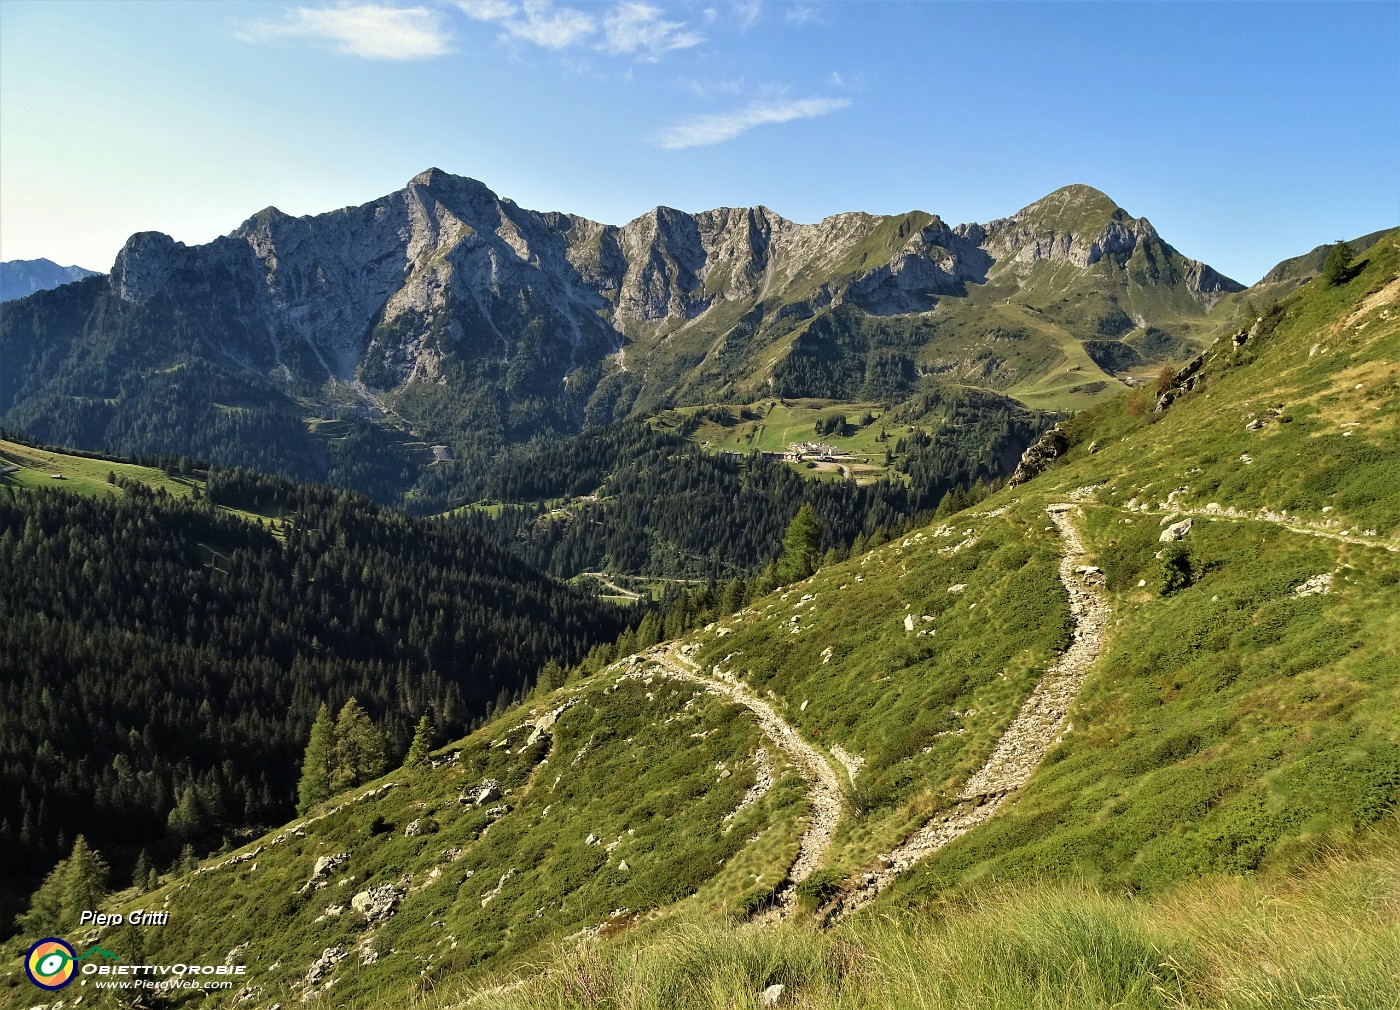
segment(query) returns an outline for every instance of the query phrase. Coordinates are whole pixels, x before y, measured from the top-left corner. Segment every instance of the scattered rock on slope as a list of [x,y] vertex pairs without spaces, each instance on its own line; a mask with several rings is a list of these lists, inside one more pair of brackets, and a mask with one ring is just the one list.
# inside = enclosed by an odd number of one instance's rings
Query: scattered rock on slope
[[1159,542],[1170,542],[1180,540],[1190,533],[1192,526],[1192,519],[1188,517],[1182,521],[1169,525],[1160,535]]
[[386,883],[358,893],[351,900],[352,908],[364,915],[369,924],[387,919],[393,914],[405,892],[392,884]]

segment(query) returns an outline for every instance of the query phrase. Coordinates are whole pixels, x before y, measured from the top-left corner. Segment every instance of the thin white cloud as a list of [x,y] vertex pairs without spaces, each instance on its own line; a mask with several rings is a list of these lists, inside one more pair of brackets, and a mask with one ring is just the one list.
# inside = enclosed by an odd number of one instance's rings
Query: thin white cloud
[[746,30],[759,20],[762,13],[762,4],[757,0],[732,0],[731,7],[736,25],[742,30]]
[[587,46],[607,55],[632,57],[646,61],[655,61],[668,51],[696,46],[705,41],[704,36],[683,22],[666,20],[664,9],[641,0],[624,0],[614,3],[598,14],[577,7],[557,6],[549,0],[525,0],[518,4],[511,0],[456,0],[456,6],[472,19],[493,24],[500,28],[502,42],[525,43],[557,51]]
[[826,24],[826,19],[824,13],[819,7],[806,3],[796,3],[788,8],[784,14],[784,20],[790,24],[801,25],[809,23]]
[[562,50],[585,41],[597,32],[597,20],[583,11],[567,7],[556,8],[546,0],[528,0],[523,6],[522,16],[498,21],[507,39],[527,42],[547,49]]
[[625,2],[613,6],[602,16],[604,36],[599,49],[613,55],[636,55],[653,61],[666,51],[696,46],[705,40],[699,33],[687,29],[684,23],[662,20],[662,9],[642,2]]
[[673,150],[716,144],[732,139],[757,126],[789,122],[794,120],[818,117],[848,107],[851,103],[849,99],[812,97],[803,99],[756,102],[744,107],[721,113],[703,115],[663,130],[658,137],[660,147]]
[[515,14],[517,10],[517,5],[509,0],[457,0],[457,6],[470,18],[481,21],[495,21],[504,19]]
[[374,60],[408,60],[432,58],[450,53],[450,35],[437,11],[426,7],[402,7],[373,3],[351,3],[337,6],[292,8],[279,22],[266,20],[253,23],[238,35],[246,41],[261,42],[284,38],[306,38],[331,44],[340,53]]

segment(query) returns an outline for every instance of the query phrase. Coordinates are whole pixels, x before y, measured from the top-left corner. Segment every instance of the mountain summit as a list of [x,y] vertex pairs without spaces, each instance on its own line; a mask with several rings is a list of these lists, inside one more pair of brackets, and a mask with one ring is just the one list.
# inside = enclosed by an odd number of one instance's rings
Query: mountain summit
[[[764,207],[685,212],[661,206],[621,226],[523,208],[479,182],[431,168],[414,177],[403,189],[360,206],[298,218],[268,207],[211,244],[190,247],[153,232],[132,236],[106,278],[13,306],[0,327],[0,350],[13,365],[0,380],[0,421],[51,441],[126,452],[186,451],[313,477],[328,472],[316,418],[353,414],[450,447],[463,459],[542,434],[559,434],[676,405],[747,401],[773,395],[895,404],[946,381],[981,386],[1041,408],[1081,406],[1198,347],[1208,309],[1241,286],[1171,248],[1152,227],[1088,186],[1069,186],[1002,220],[953,226],[922,210],[888,217],[844,212],[810,225],[792,222]],[[405,473],[423,464],[406,449],[396,463]],[[153,403],[167,416],[151,423]]]

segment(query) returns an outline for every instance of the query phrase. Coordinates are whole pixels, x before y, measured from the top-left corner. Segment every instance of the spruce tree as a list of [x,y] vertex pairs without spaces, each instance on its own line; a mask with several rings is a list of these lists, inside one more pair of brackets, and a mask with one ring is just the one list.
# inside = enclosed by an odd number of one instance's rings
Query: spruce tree
[[550,692],[562,686],[566,678],[566,672],[556,660],[551,658],[542,667],[537,680],[538,686],[542,692]]
[[1322,273],[1326,283],[1330,286],[1337,286],[1350,279],[1350,264],[1355,254],[1347,242],[1339,241],[1330,251],[1326,259]]
[[810,503],[804,503],[788,526],[783,542],[783,553],[778,566],[778,575],[784,583],[801,580],[813,574],[819,564],[818,553],[822,536],[822,526]]
[[434,744],[434,731],[432,721],[429,715],[425,713],[418,722],[404,765],[409,768],[419,768],[426,767],[429,762],[429,756]]
[[369,717],[353,696],[340,711],[335,728],[335,762],[330,783],[332,792],[358,785],[384,773],[387,757],[387,746],[383,736],[373,725]]
[[177,803],[168,815],[167,824],[169,830],[176,838],[187,839],[197,838],[207,832],[210,826],[210,813],[197,787],[192,783],[180,791]]
[[139,855],[132,873],[132,885],[143,892],[152,889],[150,882],[151,876],[154,872],[154,866],[146,849],[142,849]]
[[336,759],[335,729],[327,705],[323,703],[320,707],[312,727],[303,762],[301,776],[298,786],[298,812],[303,813],[332,794],[331,781]]

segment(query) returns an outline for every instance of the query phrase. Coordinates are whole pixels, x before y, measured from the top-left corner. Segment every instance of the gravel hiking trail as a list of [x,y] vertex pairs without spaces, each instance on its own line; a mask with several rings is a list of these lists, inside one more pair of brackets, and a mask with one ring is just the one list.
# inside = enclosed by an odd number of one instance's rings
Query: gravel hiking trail
[[998,740],[986,762],[970,776],[951,807],[945,809],[898,846],[876,858],[877,867],[859,874],[820,912],[824,923],[834,923],[867,905],[903,871],[990,819],[1008,796],[1026,783],[1066,728],[1070,708],[1087,675],[1101,653],[1111,610],[1091,580],[1097,569],[1086,570],[1084,546],[1073,520],[1076,504],[1052,504],[1046,508],[1061,537],[1064,549],[1058,574],[1067,591],[1074,624],[1070,645],[1044,674]]
[[697,684],[746,708],[756,717],[764,734],[794,763],[807,783],[811,813],[799,839],[798,852],[783,881],[775,891],[773,905],[756,917],[757,921],[775,921],[792,915],[798,908],[796,886],[822,865],[840,817],[842,796],[839,776],[825,756],[805,740],[764,700],[755,695],[745,683],[716,669],[713,675],[704,673],[675,643],[649,649],[643,656],[647,665],[628,675],[634,677],[657,675]]

